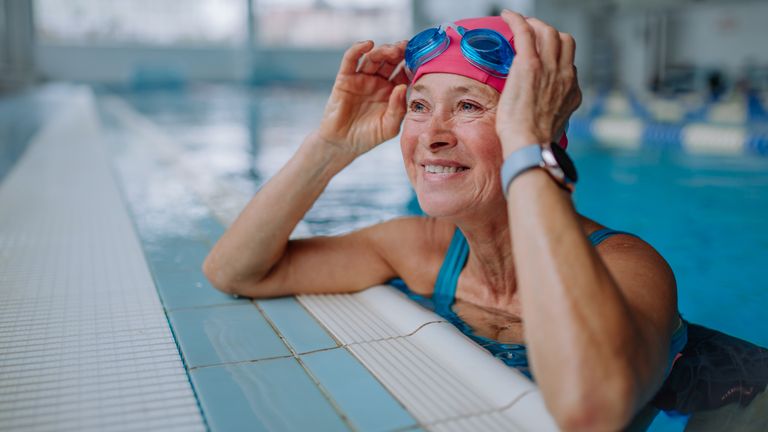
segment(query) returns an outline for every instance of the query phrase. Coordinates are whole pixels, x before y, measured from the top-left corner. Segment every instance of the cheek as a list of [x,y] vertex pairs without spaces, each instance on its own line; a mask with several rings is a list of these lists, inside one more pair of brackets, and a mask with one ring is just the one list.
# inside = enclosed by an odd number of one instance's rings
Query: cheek
[[420,132],[418,128],[410,122],[406,121],[403,125],[400,142],[401,150],[404,163],[408,175],[412,182],[414,173],[413,157],[418,143],[418,139]]
[[489,125],[483,125],[483,127],[474,127],[463,130],[460,138],[466,143],[468,143],[467,148],[473,153],[475,160],[481,162],[483,166],[494,168],[498,171],[503,161],[502,150],[501,145],[492,123]]

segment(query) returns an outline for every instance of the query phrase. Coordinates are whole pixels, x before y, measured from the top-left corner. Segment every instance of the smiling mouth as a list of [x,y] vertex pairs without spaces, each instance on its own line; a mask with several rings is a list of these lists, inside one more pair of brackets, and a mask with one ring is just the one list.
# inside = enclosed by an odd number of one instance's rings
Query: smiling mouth
[[455,166],[428,165],[423,165],[425,172],[429,173],[440,174],[447,174],[461,172],[469,169],[467,167]]

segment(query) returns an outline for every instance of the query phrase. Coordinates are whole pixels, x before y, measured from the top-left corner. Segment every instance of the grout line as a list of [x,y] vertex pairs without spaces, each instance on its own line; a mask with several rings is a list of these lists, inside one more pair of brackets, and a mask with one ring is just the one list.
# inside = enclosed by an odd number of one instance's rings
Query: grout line
[[[331,395],[329,391],[321,384],[319,380],[311,371],[296,352],[293,347],[279,330],[277,326],[263,310],[256,300],[252,300],[252,302],[264,318],[269,324],[291,352],[291,356],[295,359],[307,375],[313,382],[324,397],[327,400],[343,421],[352,431],[357,432],[359,431],[351,421]],[[332,349],[337,349],[337,347],[321,350],[324,351],[328,351]]]
[[230,302],[228,303],[215,304],[205,305],[189,306],[175,307],[166,307],[165,309],[169,312],[192,310],[206,309],[210,308],[229,307],[242,306],[246,304],[246,302]]

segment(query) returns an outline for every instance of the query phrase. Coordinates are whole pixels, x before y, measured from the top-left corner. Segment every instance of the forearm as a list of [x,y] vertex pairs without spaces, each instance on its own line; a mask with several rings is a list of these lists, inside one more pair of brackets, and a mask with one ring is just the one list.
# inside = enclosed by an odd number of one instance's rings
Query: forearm
[[351,162],[355,157],[321,141],[312,133],[305,140],[299,149],[286,165],[259,190],[234,222],[216,244],[204,262],[204,272],[216,287],[228,292],[240,284],[262,280],[283,255],[291,233],[325,188],[334,175]]
[[[632,367],[634,361],[641,362],[648,353],[641,349],[645,346],[629,306],[605,265],[589,243],[567,192],[560,189],[544,170],[536,169],[520,175],[510,186],[508,198],[509,218],[526,334],[534,372],[548,402],[563,405],[554,409],[568,410],[575,405],[585,412],[593,402],[597,404],[630,401],[629,405],[621,406],[617,410],[633,409],[632,402],[636,397],[637,371]],[[600,394],[609,395],[607,400],[594,399]],[[603,387],[597,392],[595,386]]]

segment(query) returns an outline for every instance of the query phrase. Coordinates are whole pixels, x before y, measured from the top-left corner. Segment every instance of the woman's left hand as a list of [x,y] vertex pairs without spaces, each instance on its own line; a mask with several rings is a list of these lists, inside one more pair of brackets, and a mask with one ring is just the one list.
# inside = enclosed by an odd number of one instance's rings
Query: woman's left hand
[[567,120],[581,102],[581,92],[578,84],[574,62],[575,42],[571,35],[559,32],[554,28],[535,18],[526,18],[516,13],[505,10],[501,16],[509,26],[513,34],[516,54],[500,98],[496,121],[496,130],[501,140],[504,156],[525,145],[557,141],[560,137],[555,135],[561,133]]

